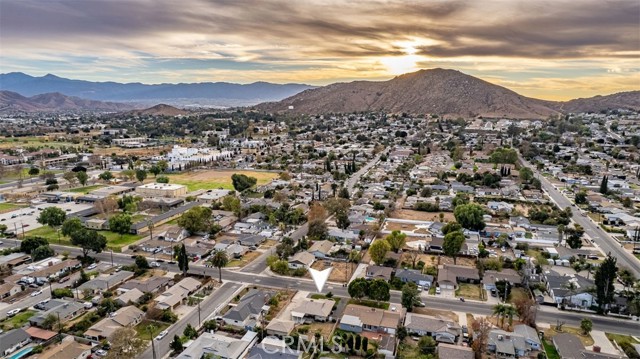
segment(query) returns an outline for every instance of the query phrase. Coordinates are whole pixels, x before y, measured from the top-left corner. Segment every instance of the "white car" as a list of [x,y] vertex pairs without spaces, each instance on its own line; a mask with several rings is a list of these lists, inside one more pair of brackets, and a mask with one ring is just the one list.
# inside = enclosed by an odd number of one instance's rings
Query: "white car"
[[19,313],[21,310],[16,308],[16,309],[11,310],[7,312],[7,316],[10,317],[11,317]]
[[154,261],[155,262],[151,262],[150,265],[152,267],[160,267],[160,264],[159,263]]
[[436,292],[435,290],[436,294],[441,294],[441,290],[440,287],[436,287]]
[[100,349],[95,352],[95,353],[98,357],[99,356],[103,357],[107,355],[107,351],[102,349]]
[[86,268],[89,270],[91,270],[97,268],[97,264],[94,263],[90,265]]
[[35,297],[43,293],[42,290],[36,290],[38,291],[33,291],[35,292],[31,293],[31,297]]
[[168,333],[168,331],[166,330],[164,330],[158,334],[155,339],[158,340],[162,340]]

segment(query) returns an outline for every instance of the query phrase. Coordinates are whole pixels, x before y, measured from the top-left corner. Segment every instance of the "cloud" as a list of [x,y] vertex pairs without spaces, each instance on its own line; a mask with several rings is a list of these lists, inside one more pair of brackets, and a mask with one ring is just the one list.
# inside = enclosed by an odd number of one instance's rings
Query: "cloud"
[[[73,75],[73,69],[97,79],[123,80],[123,73],[135,74],[149,82],[209,80],[216,81],[222,76],[229,81],[274,80],[278,82],[297,80],[319,84],[340,80],[392,77],[387,64],[415,61],[416,67],[438,63],[450,64],[478,75],[489,75],[502,65],[507,73],[519,68],[521,78],[527,66],[537,72],[552,71],[554,65],[566,69],[627,71],[640,54],[640,33],[638,29],[640,2],[635,0],[533,1],[471,1],[368,0],[353,2],[330,0],[295,1],[281,0],[113,0],[78,1],[74,0],[3,0],[0,4],[0,68],[4,71],[20,70],[35,73],[59,73]],[[589,67],[573,63],[589,59]]]

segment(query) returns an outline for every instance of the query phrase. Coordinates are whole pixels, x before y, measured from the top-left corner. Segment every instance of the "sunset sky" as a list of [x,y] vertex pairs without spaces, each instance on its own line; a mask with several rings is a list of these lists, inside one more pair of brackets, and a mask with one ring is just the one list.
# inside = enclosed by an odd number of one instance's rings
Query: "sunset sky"
[[521,1],[514,0],[438,1],[366,1],[226,0],[0,0],[0,73],[19,71],[39,76],[49,73],[64,77],[97,81],[140,82],[146,83],[224,81],[242,83],[265,81],[280,83],[297,82],[317,85],[361,79],[385,80],[402,73],[436,67],[456,69],[532,97],[558,100],[640,89],[640,0],[615,0]]

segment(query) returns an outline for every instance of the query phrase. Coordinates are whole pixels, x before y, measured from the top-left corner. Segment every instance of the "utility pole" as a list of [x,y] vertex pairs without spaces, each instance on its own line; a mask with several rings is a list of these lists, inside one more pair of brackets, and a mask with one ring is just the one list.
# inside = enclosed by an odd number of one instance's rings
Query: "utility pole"
[[151,344],[152,349],[153,359],[156,359],[156,353],[153,338],[153,329],[151,328],[154,328],[153,325],[149,325],[147,328],[150,336]]
[[198,326],[202,325],[201,324],[201,312],[200,305],[201,299],[198,299],[198,324],[199,322]]
[[110,252],[111,260],[111,264],[112,268],[114,265],[113,256],[113,252],[112,248]]

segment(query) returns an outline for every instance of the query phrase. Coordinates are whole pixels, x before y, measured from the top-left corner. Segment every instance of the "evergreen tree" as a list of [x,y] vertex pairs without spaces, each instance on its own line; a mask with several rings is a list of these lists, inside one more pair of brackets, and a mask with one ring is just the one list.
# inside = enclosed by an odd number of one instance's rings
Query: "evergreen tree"
[[605,176],[603,176],[600,186],[600,193],[605,194],[607,194],[608,190],[608,178],[605,174]]
[[617,260],[609,254],[596,271],[594,278],[596,289],[596,299],[600,312],[603,312],[608,305],[614,301],[614,283],[616,279],[618,270],[617,265]]

